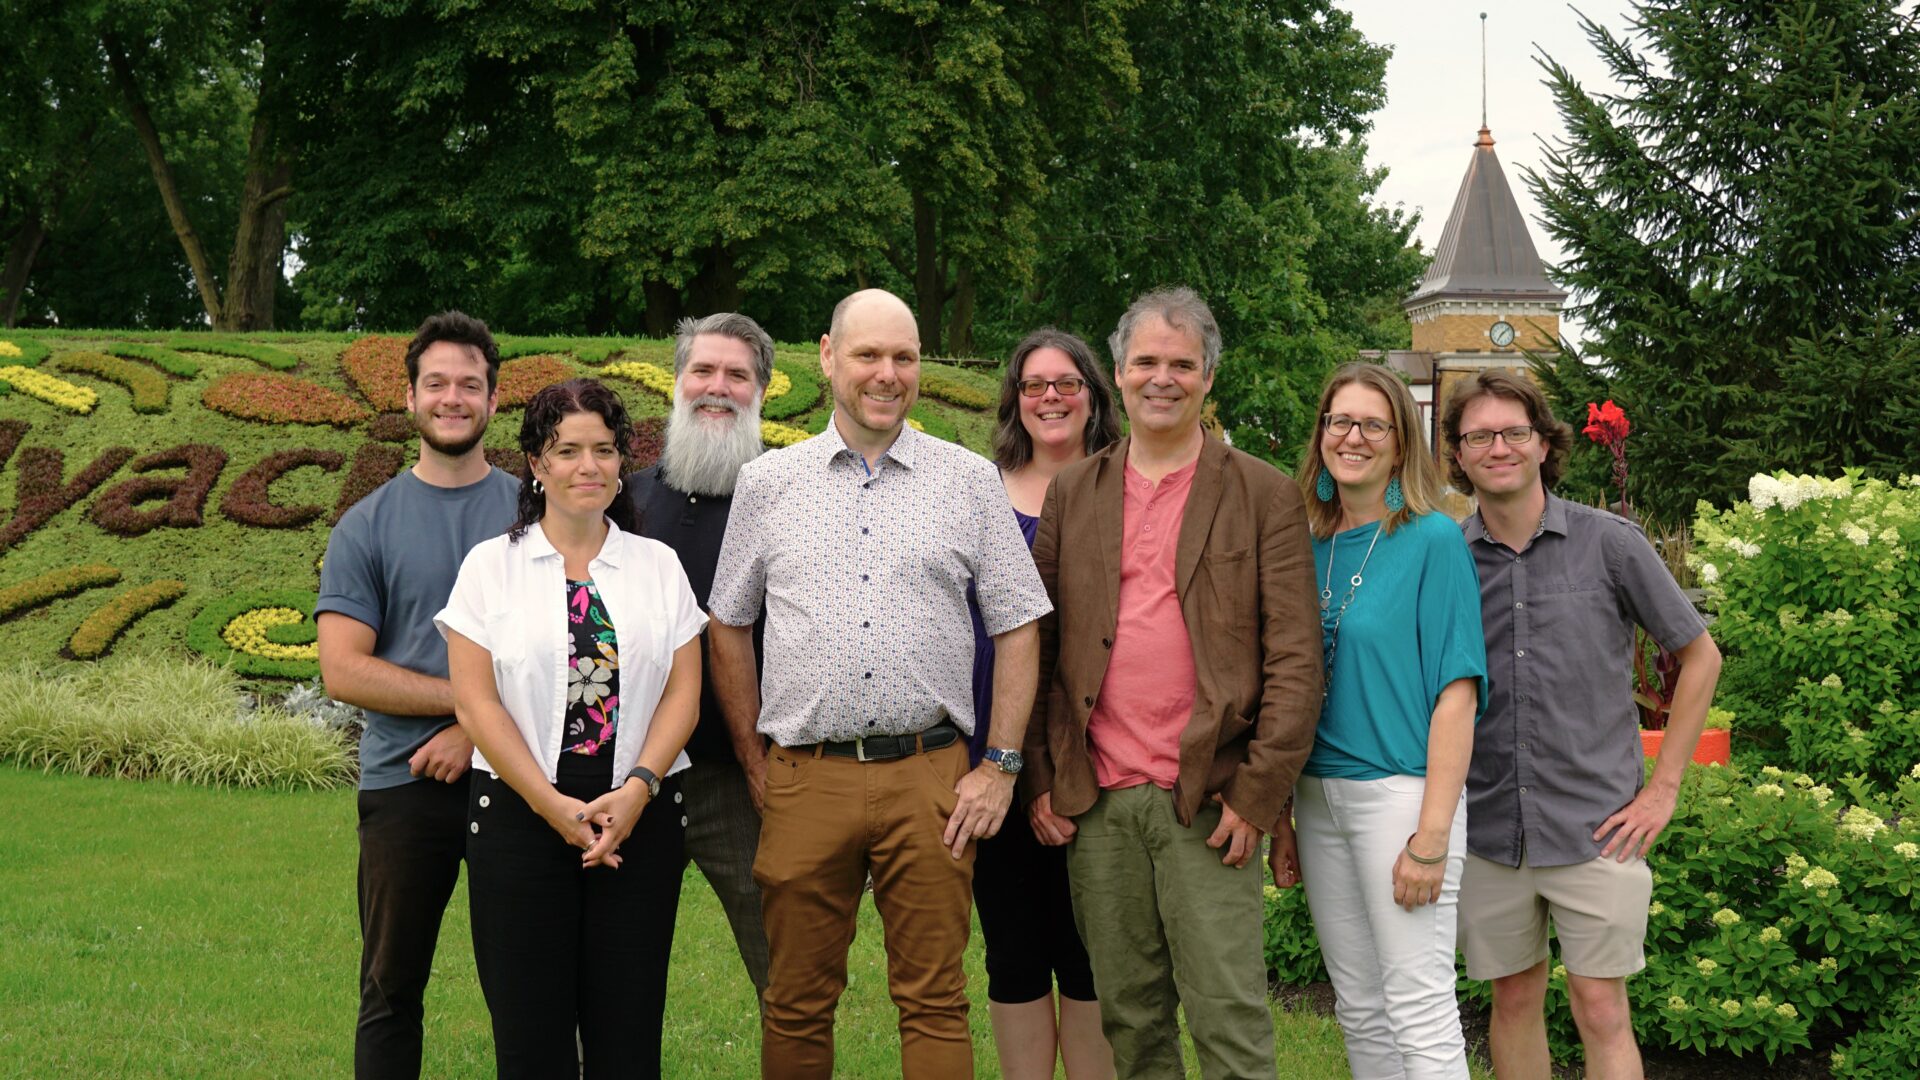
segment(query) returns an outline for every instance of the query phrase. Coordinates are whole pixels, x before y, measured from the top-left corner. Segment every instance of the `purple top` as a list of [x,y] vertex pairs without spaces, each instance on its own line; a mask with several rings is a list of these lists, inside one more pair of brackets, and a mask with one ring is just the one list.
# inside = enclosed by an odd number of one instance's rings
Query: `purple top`
[[[971,583],[966,591],[974,636],[973,693],[976,711],[974,731],[968,741],[970,764],[977,766],[986,748],[991,719],[994,664],[994,646],[992,638],[987,636]],[[1039,517],[1027,515],[1015,509],[1014,514],[1029,550],[1035,542]]]

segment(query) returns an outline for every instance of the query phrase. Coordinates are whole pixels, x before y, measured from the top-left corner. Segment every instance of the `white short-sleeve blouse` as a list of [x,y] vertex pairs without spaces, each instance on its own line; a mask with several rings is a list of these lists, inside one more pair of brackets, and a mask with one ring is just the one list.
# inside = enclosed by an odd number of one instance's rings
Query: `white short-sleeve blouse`
[[[514,544],[504,535],[477,545],[465,557],[447,604],[433,619],[442,636],[454,630],[489,651],[498,695],[549,782],[555,780],[564,726],[571,636],[567,617],[564,560],[536,523]],[[634,766],[666,684],[675,651],[702,631],[706,623],[675,553],[662,543],[624,532],[609,522],[608,535],[588,569],[617,636],[621,709],[615,744],[612,777],[616,789]],[[668,769],[670,775],[691,765],[683,750]],[[472,767],[493,772],[477,747],[472,757]]]

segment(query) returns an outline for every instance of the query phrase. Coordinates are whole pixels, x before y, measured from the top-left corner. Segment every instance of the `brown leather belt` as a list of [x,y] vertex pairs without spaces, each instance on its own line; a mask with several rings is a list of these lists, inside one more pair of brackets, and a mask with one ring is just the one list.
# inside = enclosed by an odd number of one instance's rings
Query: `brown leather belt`
[[848,757],[864,762],[895,760],[922,752],[938,750],[961,740],[961,732],[949,721],[942,722],[920,733],[897,735],[877,735],[846,741],[832,741],[791,747],[789,752],[807,754],[818,752],[827,756]]

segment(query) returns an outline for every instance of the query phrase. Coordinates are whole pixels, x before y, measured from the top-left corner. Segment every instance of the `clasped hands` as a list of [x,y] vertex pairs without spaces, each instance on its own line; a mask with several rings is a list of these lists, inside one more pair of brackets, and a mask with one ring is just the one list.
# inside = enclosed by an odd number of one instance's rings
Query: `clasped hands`
[[638,779],[628,779],[626,783],[588,802],[566,796],[555,790],[540,810],[541,816],[568,844],[582,850],[582,868],[605,866],[617,869],[623,863],[618,849],[631,832],[651,799],[647,785]]

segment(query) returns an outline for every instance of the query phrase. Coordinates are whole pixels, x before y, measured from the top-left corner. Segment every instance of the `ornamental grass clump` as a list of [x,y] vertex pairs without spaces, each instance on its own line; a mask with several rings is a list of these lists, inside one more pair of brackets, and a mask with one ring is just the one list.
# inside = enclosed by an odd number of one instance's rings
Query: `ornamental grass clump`
[[113,658],[53,677],[25,665],[0,670],[0,761],[46,771],[125,779],[150,779],[218,787],[323,789],[350,786],[355,775],[350,742],[340,730],[293,717],[274,707],[242,710],[242,686],[233,670],[201,660],[180,660],[156,654]]
[[1850,470],[1839,478],[1756,474],[1749,483],[1749,499],[1722,511],[1700,504],[1690,559],[1716,619],[1712,633],[1728,659],[1717,700],[1741,716],[1743,733],[1754,736],[1783,763],[1829,780],[1859,772],[1885,784],[1920,755],[1920,563],[1911,556],[1920,542],[1920,476],[1891,483]]

